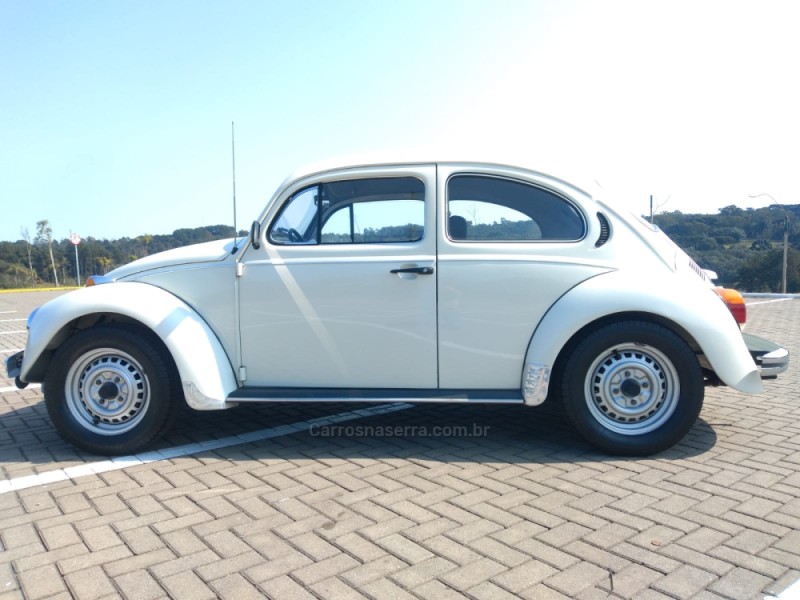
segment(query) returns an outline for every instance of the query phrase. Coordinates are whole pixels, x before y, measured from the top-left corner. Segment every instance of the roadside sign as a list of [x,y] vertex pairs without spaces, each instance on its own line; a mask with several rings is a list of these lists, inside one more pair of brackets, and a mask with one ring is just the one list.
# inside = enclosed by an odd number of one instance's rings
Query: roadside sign
[[80,235],[76,233],[72,233],[69,238],[71,243],[76,246],[80,244],[81,240],[81,239]]

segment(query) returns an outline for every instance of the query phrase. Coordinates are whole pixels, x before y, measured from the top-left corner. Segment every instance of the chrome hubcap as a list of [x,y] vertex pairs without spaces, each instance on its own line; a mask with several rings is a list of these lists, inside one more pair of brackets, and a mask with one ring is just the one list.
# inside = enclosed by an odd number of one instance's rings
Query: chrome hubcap
[[67,375],[65,391],[69,410],[81,426],[88,430],[101,435],[117,435],[127,432],[138,424],[146,413],[150,398],[149,383],[140,364],[129,354],[110,348],[100,348],[86,353],[73,364]]
[[672,362],[661,351],[647,345],[631,343],[613,347],[600,355],[591,366],[588,372],[585,385],[586,400],[591,413],[604,427],[618,433],[628,435],[640,435],[657,429],[673,414],[680,396],[679,376]]

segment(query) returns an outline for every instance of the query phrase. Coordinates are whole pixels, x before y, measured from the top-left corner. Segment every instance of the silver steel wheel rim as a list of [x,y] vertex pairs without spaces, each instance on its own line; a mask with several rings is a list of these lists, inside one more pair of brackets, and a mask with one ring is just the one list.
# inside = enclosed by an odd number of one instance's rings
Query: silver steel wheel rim
[[109,436],[120,435],[133,429],[146,415],[150,400],[150,389],[149,382],[141,365],[130,355],[117,349],[109,348],[98,348],[84,354],[73,363],[67,375],[65,385],[66,401],[70,412],[80,426],[93,433]]
[[585,385],[585,398],[592,416],[606,429],[625,435],[642,435],[656,430],[666,422],[674,412],[680,396],[680,382],[678,372],[670,360],[656,348],[643,344],[629,343],[615,346],[600,354],[588,370]]

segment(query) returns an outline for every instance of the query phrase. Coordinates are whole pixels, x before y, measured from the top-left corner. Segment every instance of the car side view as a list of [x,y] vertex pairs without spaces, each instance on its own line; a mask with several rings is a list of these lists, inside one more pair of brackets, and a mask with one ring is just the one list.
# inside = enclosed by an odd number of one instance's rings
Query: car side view
[[48,413],[61,435],[78,447],[102,454],[134,454],[160,437],[177,417],[182,401],[197,410],[224,409],[251,402],[433,402],[523,404],[560,403],[571,425],[593,446],[616,455],[649,455],[671,447],[689,431],[701,411],[705,385],[726,385],[748,394],[762,392],[762,379],[776,377],[789,366],[788,350],[740,331],[746,311],[740,294],[714,286],[712,279],[657,228],[561,180],[531,170],[493,163],[435,161],[331,165],[305,169],[284,182],[252,225],[249,236],[176,249],[137,260],[45,304],[29,316],[27,347],[7,360],[7,370],[20,387],[42,381]]

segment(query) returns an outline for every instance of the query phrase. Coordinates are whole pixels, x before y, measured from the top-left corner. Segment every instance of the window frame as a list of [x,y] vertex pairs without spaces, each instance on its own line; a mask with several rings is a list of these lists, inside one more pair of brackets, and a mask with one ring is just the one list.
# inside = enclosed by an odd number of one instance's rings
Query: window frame
[[[391,244],[416,244],[424,241],[428,232],[427,219],[427,212],[429,200],[429,190],[425,180],[417,175],[411,174],[401,175],[372,176],[335,179],[324,181],[319,181],[300,187],[287,196],[283,201],[279,209],[271,220],[270,225],[264,236],[266,243],[274,246],[291,247],[312,247],[317,248],[329,246],[339,246],[350,245],[357,246]],[[300,195],[316,187],[318,198],[322,198],[325,185],[349,181],[369,180],[367,179],[414,179],[422,186],[422,197],[418,201],[422,203],[422,234],[418,239],[398,241],[360,242],[354,240],[355,233],[354,222],[354,207],[358,202],[341,202],[342,206],[331,212],[323,222],[323,212],[317,202],[315,215],[309,223],[317,222],[315,239],[301,242],[285,242],[274,240],[272,234],[281,218],[293,201]],[[350,226],[350,241],[338,242],[322,242],[322,228],[335,213],[346,208],[348,209]],[[365,200],[362,202],[375,202],[392,201],[391,200]],[[393,200],[414,200],[409,198],[399,198]]]
[[[576,244],[584,241],[589,233],[589,222],[580,205],[566,195],[552,188],[523,179],[490,173],[470,171],[463,171],[449,174],[444,184],[443,189],[445,196],[443,203],[444,218],[442,218],[445,236],[450,243],[459,244],[474,244],[479,243],[492,244]],[[505,240],[499,239],[455,239],[451,236],[449,224],[450,183],[455,178],[467,176],[499,180],[523,185],[538,189],[555,197],[567,203],[577,214],[582,224],[582,233],[580,237],[573,239],[537,239],[517,240],[509,239]]]
[[281,218],[297,197],[316,187],[318,197],[321,197],[322,182],[318,182],[313,184],[302,187],[289,195],[283,202],[279,210],[272,220],[266,234],[266,240],[269,244],[277,246],[289,246],[293,247],[302,246],[317,246],[321,245],[319,241],[319,227],[320,213],[318,203],[316,206],[316,213],[309,223],[317,221],[317,235],[315,240],[311,240],[304,242],[283,242],[272,239],[272,234]]

